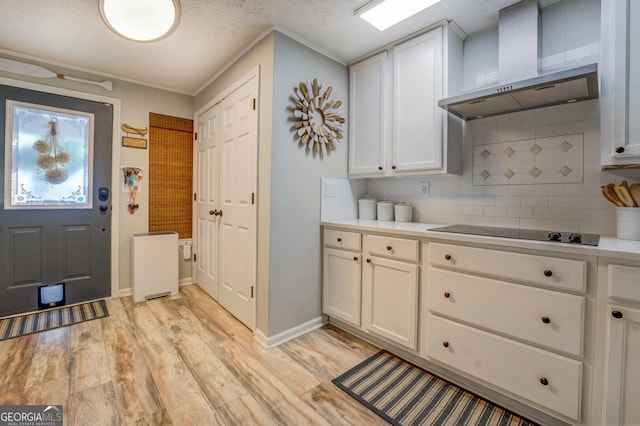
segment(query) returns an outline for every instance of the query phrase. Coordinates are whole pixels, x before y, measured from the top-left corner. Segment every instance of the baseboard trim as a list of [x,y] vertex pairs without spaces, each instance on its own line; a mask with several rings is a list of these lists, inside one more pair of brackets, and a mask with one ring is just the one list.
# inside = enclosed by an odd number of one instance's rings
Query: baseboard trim
[[121,289],[119,291],[118,297],[123,297],[132,296],[133,292],[133,290],[130,286],[129,288]]
[[194,284],[193,283],[192,277],[186,277],[188,278],[184,278],[180,279],[179,284],[179,286],[182,286]]
[[270,349],[291,340],[317,329],[323,327],[323,320],[321,315],[309,321],[286,330],[270,337],[268,337],[260,330],[256,330],[254,333],[254,338],[263,346]]

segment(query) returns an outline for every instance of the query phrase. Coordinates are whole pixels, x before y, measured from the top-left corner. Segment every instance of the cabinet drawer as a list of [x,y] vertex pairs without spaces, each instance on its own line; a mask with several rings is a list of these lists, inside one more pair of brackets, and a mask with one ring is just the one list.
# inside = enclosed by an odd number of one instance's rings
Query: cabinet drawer
[[533,283],[553,288],[558,288],[584,292],[586,288],[586,261],[572,260],[486,249],[436,243],[430,243],[429,247],[430,253],[429,261],[431,265],[438,266],[490,275],[508,279],[514,279]]
[[567,358],[438,317],[429,314],[428,321],[428,356],[433,359],[471,375],[575,420],[579,420],[582,382],[582,362]]
[[432,268],[429,273],[428,300],[428,309],[433,312],[512,336],[578,356],[582,354],[584,314],[584,297],[485,278]]
[[608,267],[609,296],[615,298],[629,300],[635,302],[640,303],[640,283],[638,279],[640,275],[640,268],[610,264]]
[[361,233],[331,229],[324,229],[324,245],[326,246],[339,248],[357,251],[361,251]]
[[367,253],[376,256],[380,256],[409,261],[416,262],[419,260],[419,242],[415,240],[374,235],[365,235],[365,249]]

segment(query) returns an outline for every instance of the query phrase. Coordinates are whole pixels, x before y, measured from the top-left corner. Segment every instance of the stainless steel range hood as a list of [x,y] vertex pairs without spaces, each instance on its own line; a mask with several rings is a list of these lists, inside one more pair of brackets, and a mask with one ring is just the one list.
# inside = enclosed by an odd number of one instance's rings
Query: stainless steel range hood
[[473,92],[440,100],[438,106],[465,120],[469,120],[537,108],[598,98],[597,63],[540,75],[538,71],[538,59],[540,47],[540,14],[537,0],[525,0],[500,11],[498,43],[498,80],[503,84]]
[[440,100],[437,104],[445,110],[466,120],[474,119],[537,108],[598,98],[597,63],[576,68],[557,72],[467,94]]

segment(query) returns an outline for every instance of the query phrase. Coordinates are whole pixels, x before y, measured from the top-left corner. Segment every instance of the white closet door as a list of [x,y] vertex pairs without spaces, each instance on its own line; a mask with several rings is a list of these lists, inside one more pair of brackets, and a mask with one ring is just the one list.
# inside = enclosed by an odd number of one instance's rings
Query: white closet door
[[254,291],[256,272],[256,229],[257,145],[258,117],[255,107],[258,95],[258,75],[254,76],[223,100],[221,104],[221,159],[219,172],[221,177],[221,220],[220,260],[221,264],[220,303],[231,313],[251,329],[255,329],[255,306]]
[[197,139],[195,153],[195,166],[196,170],[195,191],[197,195],[195,211],[196,235],[196,246],[194,251],[198,255],[195,263],[196,275],[196,283],[204,290],[215,299],[218,300],[218,267],[219,215],[214,214],[220,210],[219,193],[219,174],[220,114],[220,106],[219,103],[196,118]]

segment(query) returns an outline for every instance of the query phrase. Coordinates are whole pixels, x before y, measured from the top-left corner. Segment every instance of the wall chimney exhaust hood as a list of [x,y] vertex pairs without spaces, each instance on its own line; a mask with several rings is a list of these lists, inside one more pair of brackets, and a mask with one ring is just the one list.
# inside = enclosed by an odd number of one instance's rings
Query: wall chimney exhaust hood
[[538,0],[524,0],[500,11],[498,30],[498,78],[500,85],[440,100],[438,106],[465,120],[471,120],[496,115],[598,98],[597,63],[540,75],[538,68],[538,60],[540,48],[540,14]]
[[597,64],[591,64],[585,66],[569,69],[500,86],[449,98],[438,101],[438,106],[455,115],[465,120],[471,120],[496,115],[561,104],[599,98],[597,74]]

